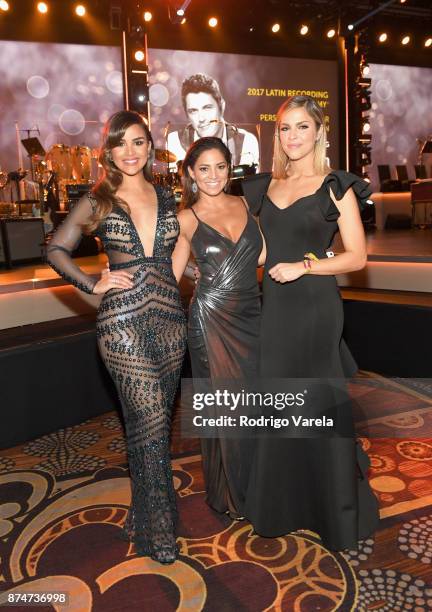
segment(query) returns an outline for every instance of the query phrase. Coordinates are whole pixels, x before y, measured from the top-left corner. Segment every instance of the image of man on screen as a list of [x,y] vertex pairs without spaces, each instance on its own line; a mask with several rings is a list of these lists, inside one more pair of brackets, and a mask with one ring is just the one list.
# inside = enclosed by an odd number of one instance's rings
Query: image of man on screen
[[181,92],[183,107],[189,122],[184,129],[172,132],[167,135],[167,149],[176,155],[177,160],[183,160],[187,150],[194,141],[202,137],[213,136],[221,138],[231,151],[233,161],[233,165],[259,165],[259,147],[257,137],[250,132],[226,122],[224,118],[225,102],[221,94],[218,82],[213,78],[205,74],[199,73],[190,76],[183,81]]

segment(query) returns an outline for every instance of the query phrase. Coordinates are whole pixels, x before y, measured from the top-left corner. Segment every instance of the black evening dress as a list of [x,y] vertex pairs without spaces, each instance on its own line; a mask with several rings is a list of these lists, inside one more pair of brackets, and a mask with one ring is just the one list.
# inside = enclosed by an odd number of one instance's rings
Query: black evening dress
[[[335,276],[304,275],[294,282],[276,283],[267,272],[277,263],[302,261],[305,253],[312,252],[320,259],[324,258],[338,228],[337,219],[340,214],[330,196],[330,188],[338,201],[352,187],[361,207],[365,206],[371,194],[369,184],[350,173],[335,170],[326,176],[320,188],[313,194],[299,199],[285,209],[280,209],[268,198],[267,191],[271,178],[270,174],[258,175],[244,182],[244,193],[253,212],[259,212],[260,224],[268,249],[263,278],[263,298],[261,328],[260,371],[263,378],[304,378],[339,379],[352,376],[356,370],[356,365],[342,337],[343,325],[343,306]],[[368,457],[352,437],[287,439],[268,437],[258,439],[244,514],[251,520],[257,533],[264,536],[274,537],[301,529],[307,529],[318,533],[328,548],[338,550],[357,546],[357,542],[372,533],[376,529],[378,518],[377,501],[370,488],[366,473],[369,463]]]
[[[118,205],[103,221],[97,231],[108,257],[111,271],[126,270],[133,274],[134,287],[130,289],[112,289],[104,294],[99,307],[96,326],[99,351],[118,391],[124,417],[128,459],[131,479],[131,503],[125,525],[125,535],[134,542],[138,555],[149,556],[163,564],[174,561],[178,553],[175,535],[177,514],[169,451],[169,438],[171,413],[186,345],[186,318],[180,300],[179,289],[172,271],[171,256],[179,231],[174,198],[156,185],[158,211],[153,251],[148,257],[130,215]],[[88,221],[95,204],[94,197],[90,194],[80,200],[57,231],[48,247],[48,260],[52,267],[66,280],[87,293],[92,293],[95,281],[76,266],[70,255],[82,236],[82,225]]]
[[[256,377],[258,370],[260,311],[260,300],[256,269],[262,246],[262,238],[256,221],[245,207],[246,223],[240,238],[236,243],[199,219],[192,207],[198,222],[191,244],[193,254],[200,272],[200,277],[189,309],[188,342],[191,359],[193,377],[213,380],[244,379]],[[221,437],[201,439],[204,477],[208,504],[218,512],[229,512],[234,519],[242,514],[249,473],[251,439],[227,439]]]

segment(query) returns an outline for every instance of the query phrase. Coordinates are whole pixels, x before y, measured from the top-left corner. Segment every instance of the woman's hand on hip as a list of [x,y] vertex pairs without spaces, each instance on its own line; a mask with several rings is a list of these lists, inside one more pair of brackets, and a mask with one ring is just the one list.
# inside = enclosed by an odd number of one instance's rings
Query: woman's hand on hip
[[294,263],[280,263],[271,268],[268,272],[271,278],[277,282],[283,283],[290,282],[296,280],[305,274],[306,270],[304,266],[303,262],[296,262]]
[[125,271],[120,271],[110,272],[109,263],[107,262],[105,269],[102,270],[100,280],[95,285],[93,289],[93,293],[98,295],[106,293],[109,289],[132,289],[134,285],[133,280],[133,275]]

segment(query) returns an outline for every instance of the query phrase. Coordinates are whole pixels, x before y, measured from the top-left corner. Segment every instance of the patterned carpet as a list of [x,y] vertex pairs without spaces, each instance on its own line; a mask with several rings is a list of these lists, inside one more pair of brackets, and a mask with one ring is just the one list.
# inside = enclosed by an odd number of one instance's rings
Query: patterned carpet
[[257,538],[247,522],[234,522],[209,510],[204,501],[202,474],[197,442],[181,439],[176,415],[173,438],[174,472],[181,521],[179,528],[180,560],[172,566],[162,566],[146,558],[136,558],[133,547],[118,536],[131,497],[121,423],[116,413],[109,413],[0,453],[0,590],[6,594],[29,592],[68,592],[67,606],[43,606],[38,609],[106,612],[137,611],[247,611],[320,612],[335,611],[425,612],[432,609],[432,437],[424,436],[432,420],[432,402],[422,386],[406,385],[364,373],[353,385],[352,394],[363,406],[374,406],[375,413],[358,425],[363,446],[372,460],[371,483],[380,503],[382,521],[376,536],[360,543],[358,550],[335,553],[324,549],[317,534],[301,532],[275,539]]

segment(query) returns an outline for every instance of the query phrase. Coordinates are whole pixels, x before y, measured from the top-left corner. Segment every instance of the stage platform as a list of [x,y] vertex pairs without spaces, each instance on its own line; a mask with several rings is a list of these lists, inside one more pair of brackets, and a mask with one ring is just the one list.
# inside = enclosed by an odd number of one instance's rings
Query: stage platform
[[[423,305],[430,304],[427,294],[432,293],[432,230],[408,229],[404,230],[372,230],[367,233],[368,263],[362,271],[338,276],[338,282],[341,289],[356,289],[361,299],[376,299],[379,292],[390,292],[385,299],[394,301],[401,300],[408,304],[415,304],[421,301]],[[40,263],[0,272],[0,330],[23,325],[94,313],[100,301],[100,296],[87,295],[66,284],[47,264]],[[97,278],[106,263],[106,255],[100,255],[74,260],[83,270]],[[184,281],[182,285],[182,292],[190,295],[192,288],[190,282]],[[332,248],[336,253],[342,249],[339,237]]]

